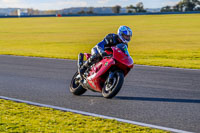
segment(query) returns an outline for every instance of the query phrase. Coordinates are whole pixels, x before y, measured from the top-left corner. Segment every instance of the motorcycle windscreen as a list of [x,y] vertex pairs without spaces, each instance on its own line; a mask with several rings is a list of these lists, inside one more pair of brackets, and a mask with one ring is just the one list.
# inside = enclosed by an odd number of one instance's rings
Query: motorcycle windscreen
[[128,56],[130,56],[128,50],[128,48],[126,44],[124,44],[122,43],[115,46],[118,48],[124,53]]
[[127,66],[131,68],[133,67],[133,61],[128,51],[127,45],[125,44],[119,44],[117,45],[115,46],[117,47],[113,47],[113,57],[118,61]]

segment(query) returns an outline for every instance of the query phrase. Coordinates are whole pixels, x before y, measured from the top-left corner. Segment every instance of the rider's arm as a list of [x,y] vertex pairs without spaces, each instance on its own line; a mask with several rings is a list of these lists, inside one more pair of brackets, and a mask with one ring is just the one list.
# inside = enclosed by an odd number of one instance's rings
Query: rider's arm
[[101,56],[104,51],[105,45],[108,45],[113,43],[114,42],[113,39],[113,34],[108,34],[102,41],[97,44],[97,49]]
[[102,54],[103,51],[104,53],[104,48],[106,44],[105,39],[103,40],[96,45],[97,49],[100,54]]

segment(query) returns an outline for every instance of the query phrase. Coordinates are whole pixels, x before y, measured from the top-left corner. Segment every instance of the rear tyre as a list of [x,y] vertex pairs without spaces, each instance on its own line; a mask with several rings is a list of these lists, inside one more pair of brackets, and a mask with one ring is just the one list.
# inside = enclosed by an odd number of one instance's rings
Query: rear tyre
[[103,86],[102,93],[103,97],[108,98],[112,98],[117,95],[117,94],[120,90],[123,84],[124,80],[124,76],[123,72],[119,71],[116,71],[114,75],[112,83],[105,83],[104,88]]
[[76,72],[71,81],[70,88],[70,92],[74,94],[75,95],[81,95],[85,93],[86,91],[86,89],[82,87],[82,85],[80,83],[81,78],[78,72]]

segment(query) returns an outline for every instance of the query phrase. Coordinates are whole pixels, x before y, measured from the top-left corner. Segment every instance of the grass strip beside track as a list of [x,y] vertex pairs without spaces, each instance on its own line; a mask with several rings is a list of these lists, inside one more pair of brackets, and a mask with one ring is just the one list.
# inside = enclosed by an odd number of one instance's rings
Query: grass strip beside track
[[129,51],[136,64],[174,67],[200,69],[200,14],[187,14],[185,15],[153,15],[131,16],[83,17],[62,17],[58,18],[54,17],[46,18],[13,18],[1,19],[0,24],[0,54],[28,56],[47,57],[71,59],[77,59],[77,54],[81,52],[90,52],[91,48],[104,38],[107,33],[116,33],[116,31],[120,25],[126,25],[132,28],[134,32],[132,40],[129,45]]
[[115,120],[108,120],[106,119],[82,115],[69,112],[65,112],[49,108],[30,105],[28,105],[24,103],[17,103],[12,101],[0,99],[0,132],[135,132],[142,133],[140,132],[147,133],[163,133],[167,132],[165,131],[143,127],[125,123],[119,122]]

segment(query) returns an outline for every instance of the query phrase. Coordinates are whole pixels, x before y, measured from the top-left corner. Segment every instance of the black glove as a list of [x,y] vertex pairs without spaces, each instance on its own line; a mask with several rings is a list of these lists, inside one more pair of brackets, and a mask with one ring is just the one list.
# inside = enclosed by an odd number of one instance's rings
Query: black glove
[[105,52],[104,52],[100,55],[103,57],[112,57],[112,54],[108,54]]
[[101,55],[102,57],[109,56],[105,51],[101,53]]

